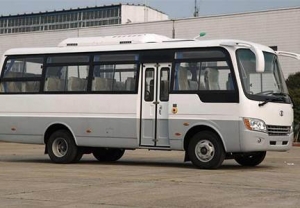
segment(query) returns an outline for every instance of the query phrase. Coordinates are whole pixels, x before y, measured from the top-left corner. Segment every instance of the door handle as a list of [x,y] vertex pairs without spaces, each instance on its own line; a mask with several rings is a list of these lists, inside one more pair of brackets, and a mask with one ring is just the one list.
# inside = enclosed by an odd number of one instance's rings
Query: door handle
[[159,115],[161,115],[162,107],[160,104],[159,111]]
[[160,103],[158,101],[154,101],[156,102],[154,102],[152,103],[156,105]]

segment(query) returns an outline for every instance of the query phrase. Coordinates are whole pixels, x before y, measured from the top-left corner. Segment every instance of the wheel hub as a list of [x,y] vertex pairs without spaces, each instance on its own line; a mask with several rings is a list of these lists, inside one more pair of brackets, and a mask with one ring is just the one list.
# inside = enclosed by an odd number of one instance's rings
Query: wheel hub
[[65,156],[68,150],[68,146],[67,141],[63,138],[56,138],[52,145],[52,149],[54,154],[55,154],[56,157],[61,157]]
[[201,151],[201,154],[205,154],[203,155],[207,154],[208,150],[207,151],[206,147],[202,147],[200,151]]
[[214,146],[210,141],[206,140],[202,140],[196,145],[195,150],[195,154],[198,159],[203,162],[208,162],[213,159],[215,152],[215,150]]

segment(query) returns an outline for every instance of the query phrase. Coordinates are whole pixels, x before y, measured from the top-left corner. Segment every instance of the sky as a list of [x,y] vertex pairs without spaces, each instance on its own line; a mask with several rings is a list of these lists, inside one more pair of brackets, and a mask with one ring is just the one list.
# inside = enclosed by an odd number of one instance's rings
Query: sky
[[[44,11],[49,11],[76,8],[80,7],[81,8],[97,6],[123,3],[138,4],[146,4],[153,8],[154,8],[167,14],[172,19],[191,17],[193,16],[195,0],[0,0],[0,15],[12,15]],[[255,11],[267,10],[281,8],[300,7],[300,0],[197,0],[197,5],[199,9],[199,16],[204,16],[237,13]]]

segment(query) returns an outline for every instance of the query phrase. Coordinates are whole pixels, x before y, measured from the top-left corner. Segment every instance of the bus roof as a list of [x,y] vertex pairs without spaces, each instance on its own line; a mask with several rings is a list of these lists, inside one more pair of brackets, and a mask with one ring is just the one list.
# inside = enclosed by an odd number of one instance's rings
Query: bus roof
[[239,47],[243,48],[246,45],[251,45],[256,47],[264,51],[275,53],[272,49],[266,46],[255,43],[245,41],[228,39],[204,40],[190,39],[192,40],[184,39],[172,39],[165,36],[158,35],[154,34],[136,34],[134,35],[128,35],[97,37],[70,38],[63,41],[56,47],[32,48],[20,48],[10,49],[5,52],[4,55],[14,55],[37,54],[49,54],[70,53],[91,52],[114,51],[124,51],[145,50],[168,49],[192,48],[205,47],[222,47],[226,48],[231,47]]

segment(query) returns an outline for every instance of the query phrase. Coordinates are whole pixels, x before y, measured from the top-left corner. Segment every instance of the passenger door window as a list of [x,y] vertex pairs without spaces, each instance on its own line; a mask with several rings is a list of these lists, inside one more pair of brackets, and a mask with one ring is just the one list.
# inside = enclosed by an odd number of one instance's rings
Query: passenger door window
[[161,71],[160,78],[160,101],[168,101],[169,99],[169,73],[170,69],[166,67],[162,67],[160,73]]
[[154,101],[154,78],[155,80],[154,73],[154,68],[146,68],[145,73],[145,83],[144,90],[145,88],[144,100],[149,102]]

